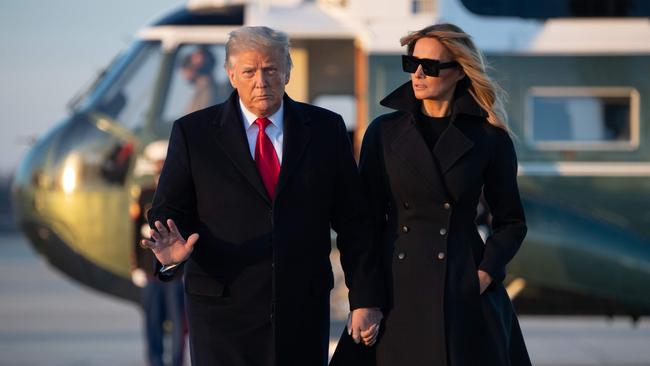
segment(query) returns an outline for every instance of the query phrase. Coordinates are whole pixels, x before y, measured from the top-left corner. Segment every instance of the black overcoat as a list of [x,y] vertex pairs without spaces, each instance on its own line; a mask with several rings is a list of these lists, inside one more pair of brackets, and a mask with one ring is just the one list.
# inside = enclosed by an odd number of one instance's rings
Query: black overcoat
[[248,147],[236,90],[226,102],[185,116],[174,123],[167,156],[149,216],[149,222],[172,218],[185,235],[196,232],[201,236],[190,258],[183,267],[190,336],[192,364],[215,366],[326,365],[329,336],[329,293],[334,283],[329,258],[331,245],[330,226],[338,233],[337,243],[350,292],[349,299],[351,308],[381,306],[385,296],[379,279],[377,261],[367,254],[370,246],[370,225],[361,192],[360,179],[344,123],[339,115],[324,109],[296,102],[285,95],[283,156],[275,200],[269,197],[260,178]]
[[[507,132],[488,123],[485,113],[468,92],[466,79],[459,82],[455,91],[449,127],[442,133],[432,152],[428,148],[415,124],[413,112],[422,104],[414,97],[411,82],[402,85],[380,103],[397,111],[377,118],[369,127],[364,137],[360,165],[363,183],[370,199],[372,215],[384,267],[388,277],[390,304],[377,345],[370,352],[364,351],[365,356],[371,354],[368,364],[387,365],[447,365],[458,366],[491,365],[531,365],[517,319],[502,282],[506,265],[516,253],[526,233],[525,221],[516,181],[517,162],[512,142]],[[483,191],[492,214],[492,233],[484,244],[477,230],[475,222],[477,204]],[[353,364],[348,360],[359,356],[357,346],[345,339],[333,358],[333,365]],[[492,285],[480,296],[477,269],[487,271],[494,280]]]

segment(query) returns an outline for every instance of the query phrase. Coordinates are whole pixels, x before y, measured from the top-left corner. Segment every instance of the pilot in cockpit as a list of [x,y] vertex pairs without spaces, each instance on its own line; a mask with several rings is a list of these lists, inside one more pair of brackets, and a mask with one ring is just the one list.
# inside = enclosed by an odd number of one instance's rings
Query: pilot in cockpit
[[181,70],[183,77],[193,86],[194,91],[185,109],[186,114],[202,109],[217,103],[217,84],[214,79],[213,72],[215,65],[215,57],[207,47],[201,46],[184,57],[181,64]]

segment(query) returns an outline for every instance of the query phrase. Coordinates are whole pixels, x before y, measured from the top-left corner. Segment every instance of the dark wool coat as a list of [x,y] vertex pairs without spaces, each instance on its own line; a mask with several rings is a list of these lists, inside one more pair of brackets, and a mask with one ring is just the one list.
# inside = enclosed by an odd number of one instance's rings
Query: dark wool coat
[[[429,150],[415,124],[413,111],[421,107],[408,81],[380,103],[397,111],[377,118],[369,127],[364,137],[360,165],[363,183],[370,199],[371,210],[384,267],[387,274],[391,303],[385,314],[385,320],[376,346],[365,350],[344,337],[331,365],[351,365],[354,358],[366,357],[366,364],[389,365],[446,365],[459,366],[492,365],[531,365],[517,319],[502,282],[506,265],[516,253],[526,233],[525,221],[516,181],[517,162],[512,142],[507,132],[488,123],[484,112],[467,91],[467,79],[457,85],[454,97],[450,125],[441,135],[433,151]],[[477,204],[483,191],[492,214],[492,233],[484,244],[477,231],[475,221]],[[479,295],[478,268],[488,272],[494,281],[483,294]]]
[[175,122],[171,135],[168,153],[149,216],[149,222],[173,218],[185,236],[196,231],[200,237],[189,260],[183,265],[192,361],[195,366],[218,366],[323,365],[327,363],[329,336],[329,293],[334,281],[328,256],[331,248],[330,225],[338,234],[337,242],[350,293],[351,308],[381,306],[385,297],[380,280],[376,257],[368,256],[371,232],[366,207],[363,202],[360,179],[345,126],[340,116],[330,111],[284,98],[284,137],[283,156],[275,200],[269,198],[251,156],[235,91],[226,102],[188,115]]

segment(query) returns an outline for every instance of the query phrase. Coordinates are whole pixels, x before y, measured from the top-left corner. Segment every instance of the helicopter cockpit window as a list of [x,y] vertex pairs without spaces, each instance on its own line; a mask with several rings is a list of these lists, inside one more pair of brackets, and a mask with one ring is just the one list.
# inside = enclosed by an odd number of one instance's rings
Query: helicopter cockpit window
[[225,71],[222,65],[225,58],[225,47],[220,45],[186,44],[181,46],[175,56],[173,72],[169,91],[162,115],[163,121],[170,124],[175,120],[184,115],[224,101],[230,94],[232,89]]
[[95,105],[95,110],[111,118],[131,130],[143,126],[147,118],[151,106],[152,98],[162,56],[159,43],[148,43],[138,53],[103,94]]
[[639,97],[637,90],[630,88],[544,88],[531,88],[528,99],[528,108],[526,122],[526,135],[529,143],[538,149],[545,150],[631,150],[638,146]]

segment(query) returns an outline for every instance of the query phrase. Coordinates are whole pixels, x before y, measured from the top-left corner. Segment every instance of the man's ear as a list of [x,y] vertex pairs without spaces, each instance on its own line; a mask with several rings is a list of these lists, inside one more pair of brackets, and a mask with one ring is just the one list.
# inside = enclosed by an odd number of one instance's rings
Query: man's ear
[[226,62],[225,67],[224,67],[227,74],[232,87],[236,90],[235,73],[235,69],[230,60]]
[[231,86],[235,89],[237,88],[236,85],[234,74],[235,74],[234,69],[227,67],[226,70]]
[[287,85],[289,83],[290,79],[290,71],[288,71],[285,76],[285,85]]

